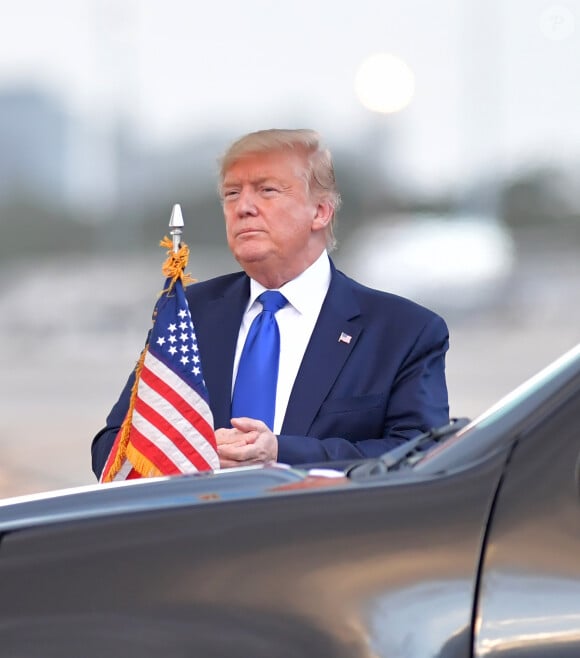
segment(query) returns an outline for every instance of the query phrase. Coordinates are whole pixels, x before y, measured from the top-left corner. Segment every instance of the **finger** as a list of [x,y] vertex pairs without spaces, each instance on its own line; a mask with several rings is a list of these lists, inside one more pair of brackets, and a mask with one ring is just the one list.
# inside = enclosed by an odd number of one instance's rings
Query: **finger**
[[216,435],[216,442],[218,446],[223,445],[245,445],[247,442],[246,436],[242,434],[238,433],[236,435],[232,435],[220,436]]
[[237,430],[234,430],[230,428],[218,428],[214,432],[216,439],[225,441],[228,437],[238,434]]
[[[230,443],[235,444],[243,444],[248,441],[248,436],[243,432],[237,429],[233,428],[221,428],[215,431],[216,441],[218,445]],[[253,437],[251,437],[250,441],[254,441]]]
[[262,465],[262,462],[258,459],[253,459],[241,461],[238,461],[220,457],[220,468],[223,469],[240,467],[249,466],[253,466]]
[[218,454],[221,460],[222,458],[237,462],[241,462],[255,457],[256,450],[253,445],[246,445],[245,443],[240,445],[230,444],[218,445]]
[[236,429],[243,432],[257,431],[258,432],[269,431],[268,427],[263,421],[256,419],[245,417],[239,417],[237,418],[232,418],[231,421],[232,426]]
[[246,432],[241,430],[235,429],[232,434],[224,435],[216,436],[216,441],[218,445],[224,445],[228,444],[237,445],[241,445],[254,443],[260,435],[258,431],[254,430]]
[[223,469],[232,468],[241,466],[240,462],[238,462],[234,460],[229,459],[220,457],[220,468]]
[[239,466],[240,464],[238,461],[230,459],[229,458],[220,456],[219,458],[220,468],[230,468]]

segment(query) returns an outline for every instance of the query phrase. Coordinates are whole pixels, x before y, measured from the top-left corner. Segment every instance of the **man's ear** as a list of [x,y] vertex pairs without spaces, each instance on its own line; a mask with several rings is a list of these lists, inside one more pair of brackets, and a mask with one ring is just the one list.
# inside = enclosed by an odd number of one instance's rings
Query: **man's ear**
[[321,199],[317,204],[315,208],[315,212],[312,226],[313,230],[323,230],[330,224],[333,214],[333,208],[331,203],[325,199]]

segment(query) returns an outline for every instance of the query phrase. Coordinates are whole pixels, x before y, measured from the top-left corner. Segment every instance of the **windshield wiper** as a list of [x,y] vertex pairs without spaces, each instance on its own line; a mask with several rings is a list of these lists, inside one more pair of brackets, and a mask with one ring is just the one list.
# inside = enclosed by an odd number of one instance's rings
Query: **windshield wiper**
[[346,475],[353,479],[363,479],[398,470],[419,460],[426,452],[425,448],[428,443],[431,448],[447,437],[456,433],[470,422],[469,418],[452,418],[449,423],[437,428],[433,428],[426,432],[385,453],[378,458],[360,463],[346,470]]

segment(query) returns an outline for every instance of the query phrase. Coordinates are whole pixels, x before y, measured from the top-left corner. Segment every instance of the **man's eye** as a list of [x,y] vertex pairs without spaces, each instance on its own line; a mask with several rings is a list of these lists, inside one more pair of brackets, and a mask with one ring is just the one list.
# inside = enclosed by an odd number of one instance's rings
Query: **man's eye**
[[226,199],[231,199],[236,198],[239,193],[238,190],[226,190],[225,192],[224,190],[223,198]]
[[270,186],[266,186],[262,187],[262,192],[269,194],[276,193],[279,191],[277,188]]

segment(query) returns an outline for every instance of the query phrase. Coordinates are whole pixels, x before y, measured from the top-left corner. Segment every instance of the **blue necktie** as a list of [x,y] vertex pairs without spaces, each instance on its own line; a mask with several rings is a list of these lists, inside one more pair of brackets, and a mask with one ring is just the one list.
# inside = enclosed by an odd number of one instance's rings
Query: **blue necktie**
[[269,428],[273,430],[280,347],[280,335],[275,313],[287,304],[286,298],[279,291],[265,291],[258,298],[264,309],[253,321],[248,333],[239,362],[232,400],[232,417],[243,416],[263,420]]

